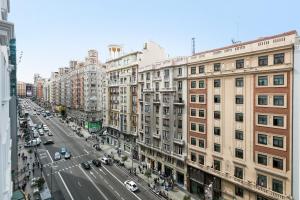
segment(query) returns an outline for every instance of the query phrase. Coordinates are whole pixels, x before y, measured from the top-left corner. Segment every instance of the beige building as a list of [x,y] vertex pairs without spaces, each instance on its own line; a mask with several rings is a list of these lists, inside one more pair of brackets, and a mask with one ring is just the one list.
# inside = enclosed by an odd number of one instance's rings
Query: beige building
[[187,71],[187,57],[177,57],[177,58],[165,60],[151,65],[145,66],[139,68],[139,115],[139,132],[138,143],[140,147],[140,161],[145,162],[149,168],[163,174],[168,177],[173,179],[177,186],[186,187],[186,167],[185,163],[187,155],[187,137],[186,133],[187,127]]
[[286,200],[291,199],[292,189],[292,109],[293,71],[294,64],[293,51],[295,39],[297,34],[294,30],[286,33],[237,44],[196,54],[188,59],[188,158],[187,162],[188,174],[188,191],[201,197],[223,197],[223,199],[253,199],[260,200],[279,199]]
[[160,60],[165,59],[164,49],[155,43],[153,42],[147,42],[142,50],[126,54],[123,54],[122,46],[116,45],[110,45],[109,50],[110,60],[105,63],[106,67],[107,89],[104,94],[106,101],[106,110],[104,124],[107,128],[107,142],[120,148],[124,151],[130,152],[133,151],[134,158],[138,158],[138,150],[136,144],[132,150],[132,145],[137,143],[136,141],[138,130],[138,70],[140,66],[145,66]]
[[17,96],[22,98],[26,97],[26,83],[21,81],[18,81],[17,84]]

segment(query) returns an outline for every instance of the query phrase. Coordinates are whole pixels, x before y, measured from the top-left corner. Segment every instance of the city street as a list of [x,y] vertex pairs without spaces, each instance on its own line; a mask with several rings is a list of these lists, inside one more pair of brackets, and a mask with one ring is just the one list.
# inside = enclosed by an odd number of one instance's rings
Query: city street
[[[90,162],[94,159],[102,157],[105,152],[103,151],[100,152],[95,150],[92,146],[93,143],[89,141],[85,141],[85,138],[80,137],[75,134],[70,127],[62,123],[56,117],[46,120],[42,115],[31,115],[32,113],[29,114],[35,124],[39,124],[42,123],[47,125],[54,136],[49,136],[46,134],[40,138],[43,142],[49,139],[54,140],[54,144],[45,146],[41,144],[38,150],[39,157],[43,165],[43,172],[50,190],[52,189],[52,194],[55,199],[76,199],[80,200],[85,199],[91,200],[96,199],[114,200],[120,199],[124,200],[133,199],[159,199],[158,196],[151,192],[145,185],[136,182],[139,189],[135,194],[124,187],[124,181],[131,179],[123,170],[116,166],[112,165],[102,165],[102,167],[97,168],[91,163],[91,170],[86,170],[82,168],[80,164],[86,161]],[[72,155],[71,159],[67,160],[63,159],[54,162],[54,156],[55,152],[59,152],[61,147],[65,147]],[[32,109],[38,105],[31,103]],[[107,153],[111,151],[106,148]]]

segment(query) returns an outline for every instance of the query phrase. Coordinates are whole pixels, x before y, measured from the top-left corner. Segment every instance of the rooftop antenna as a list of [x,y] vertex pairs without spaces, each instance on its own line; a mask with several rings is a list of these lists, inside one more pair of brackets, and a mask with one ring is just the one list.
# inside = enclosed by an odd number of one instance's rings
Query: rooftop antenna
[[235,40],[235,38],[232,38],[231,40],[232,44],[242,43],[241,42],[240,40],[239,42],[239,23],[237,20],[236,25],[236,38],[238,40]]
[[192,55],[195,55],[195,38],[193,36],[192,41]]

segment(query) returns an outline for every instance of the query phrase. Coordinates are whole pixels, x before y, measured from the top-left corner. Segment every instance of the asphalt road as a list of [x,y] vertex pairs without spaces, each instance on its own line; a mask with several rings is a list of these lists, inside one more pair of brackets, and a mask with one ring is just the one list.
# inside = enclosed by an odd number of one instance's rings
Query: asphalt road
[[[55,144],[44,146],[43,144],[39,147],[38,151],[40,159],[43,164],[43,172],[46,178],[47,183],[52,192],[54,199],[85,200],[83,199],[92,200],[100,199],[109,200],[146,200],[150,199],[154,200],[159,198],[148,189],[147,187],[136,180],[135,181],[140,189],[136,193],[130,192],[123,184],[125,180],[132,179],[125,171],[118,167],[113,165],[111,166],[103,165],[99,169],[91,164],[92,168],[91,170],[86,170],[82,168],[80,164],[86,161],[91,162],[93,159],[102,157],[105,152],[98,152],[92,147],[92,143],[87,142],[82,138],[76,135],[67,125],[62,123],[56,117],[47,120],[41,115],[31,116],[32,121],[37,124],[41,123],[46,124],[54,136],[50,136],[46,135],[41,137],[42,142],[48,139],[54,140]],[[71,152],[72,156],[70,160],[63,159],[54,162],[54,156],[55,152],[59,152],[61,147],[65,147]]]

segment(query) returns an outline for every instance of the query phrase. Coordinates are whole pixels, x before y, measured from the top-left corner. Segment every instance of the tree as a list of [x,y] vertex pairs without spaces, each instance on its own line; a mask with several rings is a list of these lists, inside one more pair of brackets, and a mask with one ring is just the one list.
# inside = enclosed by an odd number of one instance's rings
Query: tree
[[191,196],[189,195],[185,195],[183,198],[183,200],[191,200]]
[[128,157],[126,155],[122,157],[122,161],[124,162],[127,161]]
[[148,179],[148,183],[150,178],[151,178],[152,174],[150,169],[147,169],[144,174]]
[[42,189],[45,182],[45,179],[42,177],[40,177],[37,181],[37,185],[40,190]]

